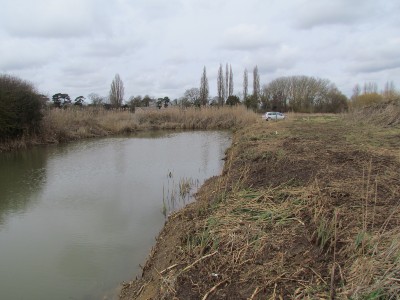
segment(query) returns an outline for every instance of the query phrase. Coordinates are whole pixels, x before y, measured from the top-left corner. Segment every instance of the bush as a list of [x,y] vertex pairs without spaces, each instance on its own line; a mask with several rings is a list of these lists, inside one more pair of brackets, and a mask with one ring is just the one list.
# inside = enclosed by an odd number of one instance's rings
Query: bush
[[26,134],[30,134],[39,128],[42,117],[41,108],[42,110],[42,98],[40,94],[38,94],[32,84],[13,76],[5,75],[0,75],[0,141],[4,141],[9,139],[18,138]]
[[226,104],[232,106],[240,104],[240,100],[239,97],[235,96],[236,95],[232,95],[228,97],[226,101]]

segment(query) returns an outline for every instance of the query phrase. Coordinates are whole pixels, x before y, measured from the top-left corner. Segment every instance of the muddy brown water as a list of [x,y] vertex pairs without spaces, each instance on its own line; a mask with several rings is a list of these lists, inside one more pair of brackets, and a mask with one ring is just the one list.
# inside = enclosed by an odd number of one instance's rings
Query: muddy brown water
[[57,299],[113,299],[119,284],[140,274],[139,264],[143,264],[165,220],[164,216],[189,201],[192,193],[206,179],[221,172],[225,150],[230,144],[230,134],[226,132],[182,132],[178,133],[153,132],[132,136],[80,141],[65,145],[40,147],[24,151],[0,154],[0,299],[28,299],[32,300]]

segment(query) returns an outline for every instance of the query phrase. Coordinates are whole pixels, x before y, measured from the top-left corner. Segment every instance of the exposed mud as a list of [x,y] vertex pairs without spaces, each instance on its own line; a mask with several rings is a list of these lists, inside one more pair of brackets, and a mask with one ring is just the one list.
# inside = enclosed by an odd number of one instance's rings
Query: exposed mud
[[388,299],[400,294],[400,209],[400,154],[394,139],[400,133],[400,128],[391,128],[391,135],[375,135],[372,127],[368,132],[368,138],[360,138],[365,130],[336,117],[303,118],[299,117],[279,122],[263,122],[236,132],[221,176],[209,179],[197,194],[197,201],[171,216],[161,232],[145,266],[141,278],[124,284],[120,299],[362,299]]

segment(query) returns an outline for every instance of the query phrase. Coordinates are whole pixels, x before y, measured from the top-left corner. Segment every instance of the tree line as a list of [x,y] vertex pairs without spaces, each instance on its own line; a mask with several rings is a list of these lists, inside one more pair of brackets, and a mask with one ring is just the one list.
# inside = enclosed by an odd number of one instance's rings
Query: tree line
[[[355,108],[385,101],[393,101],[400,102],[400,93],[396,90],[393,82],[387,82],[380,92],[376,83],[365,83],[362,87],[358,84],[354,87],[352,96],[349,100],[335,85],[327,79],[305,76],[294,76],[280,77],[262,86],[257,65],[252,70],[252,93],[249,92],[249,75],[246,68],[243,73],[243,82],[242,93],[235,96],[232,65],[225,64],[225,72],[222,64],[219,64],[217,76],[217,96],[210,98],[210,93],[206,67],[204,66],[200,81],[200,86],[187,89],[181,98],[172,100],[167,96],[156,99],[148,95],[142,96],[132,96],[124,102],[124,95],[125,91],[122,79],[117,73],[111,83],[108,97],[103,97],[91,92],[88,96],[91,103],[86,105],[100,106],[107,108],[126,108],[134,112],[136,107],[144,107],[155,106],[159,108],[177,105],[182,107],[214,105],[218,106],[227,105],[244,105],[248,108],[257,111],[280,111],[336,113],[345,111],[349,108]],[[0,74],[0,142],[28,134],[34,134],[40,129],[40,125],[43,115],[43,108],[47,106],[50,99],[46,96],[38,92],[32,84],[17,77]],[[56,93],[51,98],[53,108],[63,108],[71,106],[84,106],[86,100],[85,96],[78,96],[73,101],[67,93]]]
[[225,78],[222,64],[220,64],[218,69],[217,80],[217,96],[206,101],[200,91],[206,90],[208,96],[208,82],[206,76],[206,68],[204,67],[199,89],[193,88],[186,90],[183,96],[178,100],[182,106],[199,105],[206,103],[213,105],[232,105],[243,104],[249,109],[256,111],[268,111],[268,110],[285,112],[287,111],[311,113],[337,113],[346,111],[351,107],[359,107],[385,101],[400,101],[400,93],[396,90],[393,82],[387,82],[383,90],[378,93],[378,88],[376,83],[365,83],[362,88],[358,83],[354,88],[352,97],[350,99],[339,90],[337,86],[328,79],[326,79],[302,75],[281,77],[275,79],[261,87],[259,70],[257,65],[253,68],[252,75],[252,94],[249,93],[249,75],[246,68],[243,73],[243,88],[241,96],[235,95],[233,89],[233,74],[231,65],[226,64],[225,73]]
[[178,101],[179,105],[184,106],[199,106],[207,104],[214,105],[235,105],[242,104],[255,111],[265,111],[269,110],[287,112],[285,111],[304,112],[330,112],[335,113],[345,111],[348,106],[348,99],[333,83],[326,79],[304,76],[298,76],[280,77],[261,87],[259,70],[257,65],[253,68],[252,75],[252,94],[249,93],[249,75],[246,68],[243,73],[243,89],[241,97],[234,94],[233,73],[231,65],[226,64],[225,71],[225,77],[222,63],[218,67],[217,82],[217,96],[212,98],[208,97],[209,91],[206,69],[204,66],[199,88],[191,88],[185,91],[184,95]]
[[[206,67],[204,66],[200,81],[200,86],[187,89],[181,97],[172,101],[168,96],[156,99],[146,95],[131,96],[128,100],[124,102],[124,83],[117,73],[111,84],[108,97],[102,97],[94,93],[88,95],[91,105],[109,108],[124,108],[133,111],[138,107],[156,106],[160,108],[172,105],[178,105],[182,107],[213,105],[217,106],[242,104],[255,111],[267,111],[265,110],[304,112],[330,112],[334,113],[345,111],[348,107],[348,100],[333,83],[326,79],[304,76],[280,77],[261,87],[259,70],[257,64],[252,70],[252,94],[249,93],[249,76],[246,68],[243,73],[243,93],[235,95],[232,65],[226,63],[225,67],[220,63],[217,76],[217,96],[210,98],[210,93]],[[70,105],[72,101],[67,94],[59,93],[52,96],[55,107],[64,107]],[[82,95],[74,100],[74,105],[82,106],[85,99]]]
[[[128,101],[124,101],[124,97],[125,91],[124,84],[119,74],[116,74],[111,84],[108,97],[101,96],[96,93],[91,93],[87,96],[90,101],[89,106],[100,106],[106,109],[117,108],[129,109],[134,112],[135,107],[141,107],[156,106],[159,108],[166,107],[171,103],[170,99],[166,96],[162,98],[155,99],[147,95],[143,96],[131,96]],[[70,97],[67,93],[57,93],[52,96],[53,106],[57,108],[65,108],[72,105],[79,106],[83,106],[86,98],[82,96],[75,98],[73,104]]]
[[[220,63],[217,75],[217,92],[215,97],[210,97],[210,93],[206,67],[204,66],[200,81],[200,86],[187,89],[181,98],[172,100],[167,96],[156,99],[148,95],[131,96],[128,100],[124,102],[124,83],[117,73],[111,84],[108,97],[102,97],[94,93],[87,95],[92,105],[97,106],[101,105],[106,108],[129,108],[132,112],[137,107],[144,107],[155,106],[159,108],[175,105],[183,107],[213,105],[217,106],[242,104],[255,111],[281,111],[335,113],[346,111],[350,105],[354,107],[380,101],[395,90],[393,83],[385,85],[385,92],[378,94],[376,84],[366,83],[362,89],[359,85],[355,86],[353,95],[349,100],[332,82],[327,79],[305,76],[290,76],[277,78],[261,87],[259,70],[257,64],[252,71],[252,94],[249,93],[249,75],[246,68],[243,73],[243,89],[241,94],[234,95],[234,86],[232,65],[226,63],[225,67]],[[67,94],[60,93],[53,95],[54,107],[62,107],[66,105],[71,105],[71,100]],[[82,106],[85,99],[82,95],[74,100],[73,105]]]

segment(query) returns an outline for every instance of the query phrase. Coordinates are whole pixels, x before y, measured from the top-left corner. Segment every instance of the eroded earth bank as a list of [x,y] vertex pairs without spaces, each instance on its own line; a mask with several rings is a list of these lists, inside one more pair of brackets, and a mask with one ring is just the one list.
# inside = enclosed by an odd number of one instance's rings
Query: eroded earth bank
[[208,180],[197,193],[197,201],[170,216],[143,268],[142,278],[124,284],[120,297],[124,299],[292,299],[388,299],[400,294],[400,199],[400,127],[384,127],[357,123],[339,116],[292,116],[281,122],[261,122],[235,132],[232,147],[228,150],[223,174]]

